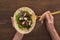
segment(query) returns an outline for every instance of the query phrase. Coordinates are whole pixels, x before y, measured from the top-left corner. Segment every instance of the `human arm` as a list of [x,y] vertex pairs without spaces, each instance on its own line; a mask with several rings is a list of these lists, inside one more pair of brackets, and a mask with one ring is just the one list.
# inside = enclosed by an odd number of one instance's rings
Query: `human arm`
[[46,12],[41,16],[40,21],[44,21],[42,20],[46,19],[46,25],[47,29],[51,36],[52,40],[60,40],[60,38],[54,26],[54,18],[51,13],[52,12],[48,11]]
[[18,32],[17,31],[13,38],[13,40],[22,40],[23,36],[24,35]]
[[[13,38],[12,40],[22,40],[22,39],[24,35],[25,34],[18,33],[20,32],[16,32],[16,33]],[[11,19],[13,27],[14,27],[14,20],[12,16]]]

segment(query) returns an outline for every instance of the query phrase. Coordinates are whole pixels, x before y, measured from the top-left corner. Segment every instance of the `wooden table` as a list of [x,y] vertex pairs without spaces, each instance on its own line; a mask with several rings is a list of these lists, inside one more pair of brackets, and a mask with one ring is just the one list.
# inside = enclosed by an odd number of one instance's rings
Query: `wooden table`
[[[32,8],[34,10],[35,14],[39,16],[40,15],[44,13],[45,11],[50,10],[52,12],[60,10],[60,0],[0,0],[0,40],[12,40],[12,39],[14,36],[16,32],[16,31],[13,27],[11,23],[11,21],[10,17],[13,16],[14,13],[18,8],[26,6]],[[23,40],[52,40],[47,30],[46,29],[44,23],[42,26],[38,20],[37,19],[36,25],[34,29],[31,33],[24,35]],[[58,33],[60,36],[60,14],[56,14],[58,15],[54,15],[55,21],[55,26]]]

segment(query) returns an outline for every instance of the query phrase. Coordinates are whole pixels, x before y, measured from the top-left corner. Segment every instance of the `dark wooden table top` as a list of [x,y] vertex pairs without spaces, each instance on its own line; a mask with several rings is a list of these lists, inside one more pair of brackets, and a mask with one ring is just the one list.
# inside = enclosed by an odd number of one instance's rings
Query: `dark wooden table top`
[[[34,10],[35,14],[39,16],[40,15],[44,13],[45,11],[50,10],[52,12],[60,10],[60,0],[0,0],[0,40],[12,40],[12,39],[14,36],[16,32],[16,31],[13,27],[11,23],[11,21],[10,17],[13,16],[14,13],[18,8],[26,6],[32,8]],[[47,30],[46,29],[44,24],[42,25],[40,25],[40,23],[37,19],[36,25],[34,29],[31,33],[24,35],[23,40],[51,40],[51,38]],[[56,14],[58,15],[54,15],[55,21],[55,27],[59,35],[60,35],[60,14]]]

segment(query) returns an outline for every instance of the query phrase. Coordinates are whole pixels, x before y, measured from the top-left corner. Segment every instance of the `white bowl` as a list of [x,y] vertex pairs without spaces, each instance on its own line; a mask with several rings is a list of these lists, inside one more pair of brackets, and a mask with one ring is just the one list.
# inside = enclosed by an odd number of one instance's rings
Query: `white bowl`
[[[34,11],[31,9],[27,7],[22,7],[17,10],[16,11],[14,14],[13,19],[14,17],[14,26],[17,31],[22,34],[26,34],[29,33],[34,29],[36,21],[36,17]],[[28,11],[32,16],[31,15],[32,21],[32,23],[30,28],[28,29],[30,30],[28,30],[24,28],[23,30],[19,28],[17,23],[15,19],[17,18],[15,16],[22,11]]]

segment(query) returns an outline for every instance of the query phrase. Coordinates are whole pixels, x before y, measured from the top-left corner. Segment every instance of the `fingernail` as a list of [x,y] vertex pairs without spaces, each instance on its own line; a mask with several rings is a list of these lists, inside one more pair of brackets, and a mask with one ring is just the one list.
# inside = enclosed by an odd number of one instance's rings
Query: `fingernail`
[[11,19],[13,18],[12,16]]
[[11,16],[11,18],[12,18],[12,17]]
[[47,13],[46,16],[48,15]]
[[41,18],[38,20],[41,21]]
[[43,21],[41,21],[41,24],[43,24]]
[[50,14],[50,11],[45,12],[48,14]]
[[46,11],[49,12],[50,14],[50,11]]

